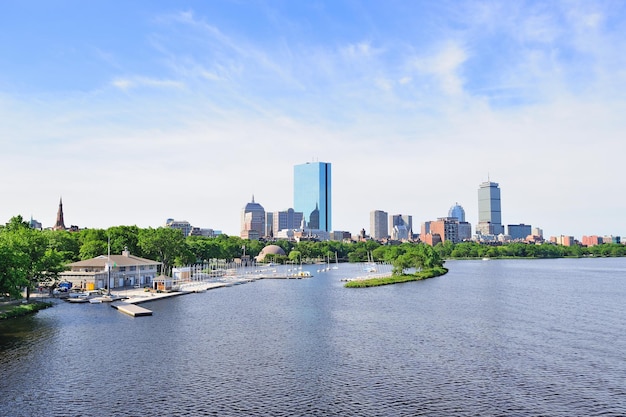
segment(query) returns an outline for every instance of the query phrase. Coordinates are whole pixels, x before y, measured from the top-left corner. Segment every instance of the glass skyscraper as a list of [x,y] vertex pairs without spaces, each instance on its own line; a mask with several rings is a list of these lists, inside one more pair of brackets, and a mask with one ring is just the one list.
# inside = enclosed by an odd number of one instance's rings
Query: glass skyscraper
[[476,230],[479,231],[483,234],[491,234],[496,235],[504,233],[504,226],[502,225],[501,214],[501,208],[500,191],[498,183],[488,181],[480,184],[478,192],[479,223]]
[[312,162],[294,166],[294,209],[297,213],[302,211],[307,229],[320,230],[329,232],[332,230],[331,215],[332,211],[331,186],[331,164],[323,162]]

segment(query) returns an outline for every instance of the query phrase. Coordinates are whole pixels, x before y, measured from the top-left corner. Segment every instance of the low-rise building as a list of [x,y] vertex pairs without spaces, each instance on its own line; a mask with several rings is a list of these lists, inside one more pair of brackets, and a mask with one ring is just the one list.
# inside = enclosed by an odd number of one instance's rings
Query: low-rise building
[[127,286],[142,285],[151,285],[154,279],[157,275],[158,268],[162,263],[132,255],[127,249],[120,255],[101,255],[91,259],[75,262],[68,265],[71,270],[59,273],[59,278],[63,281],[67,281],[72,283],[73,287],[82,288],[88,290],[94,290],[100,288],[117,288]]

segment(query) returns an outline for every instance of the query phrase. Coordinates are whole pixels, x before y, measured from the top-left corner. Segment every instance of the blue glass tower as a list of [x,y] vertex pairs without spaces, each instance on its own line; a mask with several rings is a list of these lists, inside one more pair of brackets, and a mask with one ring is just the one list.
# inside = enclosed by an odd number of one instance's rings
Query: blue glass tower
[[331,164],[323,162],[313,162],[294,166],[294,210],[297,212],[302,212],[306,223],[306,227],[310,229],[328,231],[332,231],[331,215],[332,211],[331,186]]

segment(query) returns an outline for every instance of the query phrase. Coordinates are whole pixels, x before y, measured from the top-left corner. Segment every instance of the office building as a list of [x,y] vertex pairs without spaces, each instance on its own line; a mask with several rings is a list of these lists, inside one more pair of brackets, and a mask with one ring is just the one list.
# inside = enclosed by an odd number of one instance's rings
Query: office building
[[241,222],[241,230],[240,237],[246,239],[257,240],[265,235],[265,210],[260,204],[256,203],[252,195],[252,201],[246,204],[246,205],[242,211]]
[[312,230],[319,230],[328,232],[332,230],[331,164],[323,162],[312,162],[294,166],[294,210],[303,213],[306,228]]
[[465,211],[462,206],[457,203],[450,208],[448,214],[448,218],[457,218],[459,223],[458,228],[458,241],[464,241],[471,240],[472,232],[471,224],[465,220]]
[[180,221],[172,219],[167,219],[166,222],[166,227],[181,230],[181,233],[182,231],[184,237],[186,237],[190,235],[192,230],[192,226],[188,221],[184,220]]
[[272,228],[275,234],[283,230],[291,230],[300,229],[302,225],[303,216],[303,212],[297,212],[292,208],[282,211],[274,212],[272,216],[273,220]]
[[465,212],[462,206],[461,207],[458,203],[454,203],[456,204],[450,208],[448,213],[448,217],[451,218],[456,218],[460,222],[465,222]]
[[532,235],[532,229],[530,225],[520,224],[515,225],[507,225],[507,234],[510,236],[511,240],[524,240],[530,235]]
[[391,217],[389,223],[389,230],[392,240],[412,240],[412,216],[398,214]]
[[388,238],[388,213],[384,211],[379,210],[375,210],[370,212],[370,234],[371,238],[375,240],[380,240]]
[[451,241],[453,243],[459,243],[459,223],[457,217],[447,217],[443,218],[438,218],[437,221],[430,221],[430,235],[439,235],[441,242]]
[[498,183],[489,181],[479,184],[478,196],[479,221],[476,229],[477,233],[488,235],[498,235],[504,233],[504,226],[502,225],[501,214],[501,200],[500,191]]

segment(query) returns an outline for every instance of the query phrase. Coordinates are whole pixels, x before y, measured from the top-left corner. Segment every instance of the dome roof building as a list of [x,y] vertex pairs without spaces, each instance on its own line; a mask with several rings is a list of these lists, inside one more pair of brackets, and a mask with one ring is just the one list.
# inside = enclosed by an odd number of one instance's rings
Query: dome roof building
[[286,254],[282,247],[281,247],[277,245],[269,245],[264,247],[256,258],[257,263],[258,262],[263,262],[266,255],[271,254],[276,255],[280,255],[285,256]]
[[461,207],[458,203],[454,203],[456,204],[450,208],[448,213],[448,217],[452,217],[457,218],[459,222],[465,222],[465,212],[462,206]]

